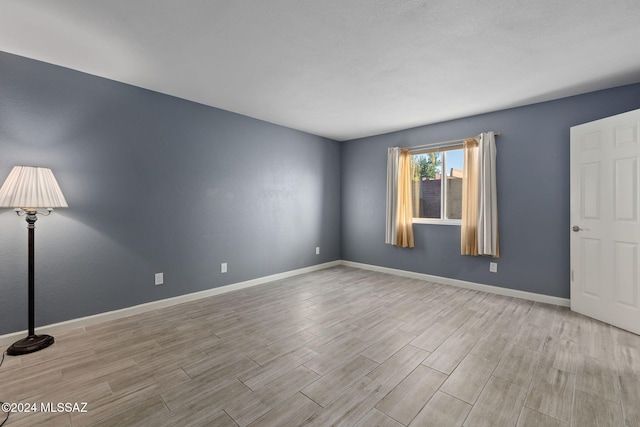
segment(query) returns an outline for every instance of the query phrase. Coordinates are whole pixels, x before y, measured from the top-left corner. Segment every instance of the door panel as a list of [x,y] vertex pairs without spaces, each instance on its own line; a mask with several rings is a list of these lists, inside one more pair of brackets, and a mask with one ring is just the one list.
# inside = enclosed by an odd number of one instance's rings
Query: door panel
[[637,244],[622,242],[616,242],[614,252],[615,264],[615,268],[614,272],[615,276],[614,283],[616,291],[616,302],[620,304],[628,306],[632,308],[638,308],[638,288],[632,285],[638,281],[637,270],[637,263],[635,262],[638,258]]
[[637,175],[637,158],[631,157],[632,158],[617,159],[614,164],[615,186],[615,217],[616,221],[637,221],[637,204],[638,200]]
[[590,262],[592,260],[601,258],[601,241],[596,239],[584,238],[581,241],[581,262],[584,281],[583,292],[588,296],[599,298],[602,294],[600,287],[602,283],[600,275],[600,269],[597,263]]
[[600,219],[600,164],[597,163],[582,164],[582,173],[581,177],[582,187],[582,219]]

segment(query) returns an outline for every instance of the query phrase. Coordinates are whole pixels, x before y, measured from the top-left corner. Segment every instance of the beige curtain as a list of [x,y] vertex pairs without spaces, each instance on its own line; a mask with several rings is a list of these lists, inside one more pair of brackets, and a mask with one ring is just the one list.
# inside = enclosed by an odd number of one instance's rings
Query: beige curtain
[[398,193],[398,168],[400,152],[400,147],[388,147],[387,170],[387,191],[386,206],[385,243],[387,244],[396,245],[397,241]]
[[398,170],[398,204],[397,227],[397,246],[414,248],[414,239],[412,223],[413,218],[412,205],[412,173],[411,160],[412,158],[410,150],[403,148],[400,152]]
[[476,139],[465,140],[463,144],[464,152],[464,157],[462,203],[461,247],[461,255],[478,255],[477,227],[478,211],[478,149],[479,145]]
[[479,202],[478,211],[478,253],[481,255],[488,255],[498,259],[499,253],[497,196],[496,175],[496,154],[495,136],[493,132],[487,132],[479,135],[478,140],[479,146],[478,151],[479,167],[478,171],[479,181],[479,193],[478,198]]
[[475,138],[464,141],[463,204],[461,235],[461,255],[487,255],[495,258],[499,257],[497,206],[496,167],[496,158],[495,137],[493,131],[482,134]]

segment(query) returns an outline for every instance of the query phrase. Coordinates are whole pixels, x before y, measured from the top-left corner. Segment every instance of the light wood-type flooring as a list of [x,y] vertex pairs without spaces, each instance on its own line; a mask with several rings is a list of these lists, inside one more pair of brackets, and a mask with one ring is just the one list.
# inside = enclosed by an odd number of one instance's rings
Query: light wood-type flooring
[[528,426],[640,426],[640,337],[559,307],[341,266],[58,334],[54,346],[34,354],[7,358],[0,370],[0,400],[11,402],[87,402],[87,413],[13,413],[5,426],[301,426]]

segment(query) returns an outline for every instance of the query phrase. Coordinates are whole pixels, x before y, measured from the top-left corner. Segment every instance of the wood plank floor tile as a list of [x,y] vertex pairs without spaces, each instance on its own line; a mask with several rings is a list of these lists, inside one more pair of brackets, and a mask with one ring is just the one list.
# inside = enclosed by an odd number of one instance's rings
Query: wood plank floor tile
[[376,409],[380,410],[389,416],[405,425],[411,421],[425,405],[446,379],[446,375],[426,367],[424,365],[420,365],[412,372],[382,400],[376,405]]
[[525,407],[523,409],[518,422],[517,427],[568,427],[569,425],[561,422],[555,418],[546,415]]
[[213,362],[218,362],[227,360],[238,357],[242,357],[252,351],[254,351],[261,346],[261,341],[252,340],[250,334],[240,339],[236,338],[226,339],[213,338],[200,341],[197,348],[203,351],[209,356],[208,359]]
[[406,323],[398,319],[394,319],[390,316],[387,308],[383,306],[381,301],[377,298],[373,297],[361,298],[358,302],[359,306],[358,310],[354,310],[352,305],[348,310],[353,317],[351,323],[360,328],[367,329],[379,323],[384,322],[392,321],[396,324],[391,328],[396,329]]
[[[189,390],[189,393],[181,393],[181,386],[178,386],[160,395],[170,410],[182,410],[195,411],[207,409],[213,411],[220,410],[236,401],[250,394],[251,390],[244,385],[239,380],[235,379],[225,383],[224,385],[213,388],[201,383],[194,391]],[[188,384],[198,380],[191,380]]]
[[296,393],[295,395],[278,405],[249,425],[251,427],[257,427],[262,426],[266,427],[295,426],[300,425],[306,420],[319,411],[321,407],[301,393]]
[[534,304],[534,301],[525,300],[513,297],[511,297],[506,305],[505,303],[504,311],[507,315],[511,315],[518,318],[525,319]]
[[[1,398],[15,402],[20,402],[32,396],[44,392],[51,393],[58,389],[63,380],[63,376],[59,371],[51,370],[40,372],[35,372],[27,373],[26,371],[20,370],[25,374],[22,379],[15,378],[10,381],[5,381],[0,378],[1,383],[3,387],[3,392]],[[4,365],[1,369],[4,369]]]
[[257,367],[248,371],[238,376],[238,379],[253,390],[257,390],[274,380],[296,368],[315,358],[318,354],[314,351],[306,347],[301,348],[286,354],[275,359],[262,366]]
[[450,395],[470,404],[474,404],[497,366],[497,362],[491,361],[470,353],[462,361],[443,384],[440,390]]
[[457,331],[457,327],[436,322],[430,327],[412,341],[411,345],[422,349],[426,351],[433,352],[452,335]]
[[520,327],[514,336],[512,340],[514,343],[538,352],[542,351],[547,337],[547,332],[546,327],[542,327],[538,325],[524,322]]
[[299,366],[286,374],[268,383],[262,388],[259,390],[262,394],[270,396],[270,398],[280,400],[283,396],[288,397],[302,390],[308,385],[313,383],[322,378],[312,371],[303,366]]
[[469,332],[463,332],[461,333],[455,333],[451,336],[432,353],[429,356],[423,363],[424,365],[440,371],[448,375],[452,373],[453,371],[467,354],[476,344],[480,337]]
[[[110,397],[112,394],[108,382],[92,383],[85,384],[79,383],[68,383],[62,382],[55,392],[56,402],[68,402],[72,403],[77,402],[87,402],[86,409],[90,411],[95,408],[94,402]],[[50,391],[37,393],[23,400],[40,404],[42,402],[52,402],[51,397],[52,395]]]
[[427,357],[428,353],[411,345],[407,345],[367,375],[368,378],[372,379],[375,384],[380,384],[388,392],[395,387]]
[[[0,370],[0,378],[10,379],[12,373],[16,374],[20,377],[24,377],[19,368],[30,370],[47,371],[51,369],[61,370],[67,367],[73,367],[88,360],[96,357],[95,351],[88,349],[74,351],[76,348],[68,347],[59,347],[57,341],[50,347],[34,354],[38,354],[43,357],[36,359],[22,359],[23,356],[16,357],[6,356],[3,366],[6,370]],[[15,360],[20,363],[19,367],[11,368],[10,363]],[[47,353],[48,350],[54,348],[58,351],[54,353]],[[7,374],[6,378],[3,374]]]
[[[6,427],[33,427],[35,426],[68,427],[72,426],[69,414],[65,413],[50,413],[46,412],[30,413],[26,413],[12,413],[7,421]],[[0,424],[4,419],[4,414],[0,412]]]
[[365,377],[348,390],[338,399],[336,399],[301,425],[310,426],[322,427],[329,426],[353,426],[362,418],[390,391],[380,383],[373,380],[367,377]]
[[618,377],[619,379],[621,391],[621,398],[624,416],[625,427],[640,427],[640,372],[632,371],[619,371]]
[[402,331],[398,328],[405,323],[397,319],[389,318],[385,317],[374,323],[369,327],[358,333],[358,337],[368,343],[376,343],[391,337],[398,337]]
[[511,345],[499,363],[493,375],[521,386],[527,388],[537,368],[540,358],[540,353],[518,345]]
[[529,408],[557,419],[564,423],[569,423],[571,419],[571,415],[576,376],[567,372],[541,366],[538,370],[531,384],[525,405]]
[[350,338],[348,344],[341,346],[336,346],[316,356],[303,364],[308,368],[321,375],[325,375],[340,366],[346,360],[350,359],[366,348],[368,343],[365,341],[355,338]]
[[131,358],[113,360],[99,358],[79,363],[74,366],[62,369],[62,375],[66,380],[85,381],[99,381],[124,371],[131,367],[136,366],[136,362]]
[[475,427],[479,426],[494,427],[510,427],[517,424],[526,396],[527,389],[515,384],[496,377],[491,377],[465,422],[465,427]]
[[614,348],[614,341],[611,331],[607,329],[595,331],[589,330],[585,327],[580,329],[579,333],[578,348],[580,353],[587,356],[604,360],[608,360],[615,357]]
[[461,330],[470,332],[478,334],[479,336],[483,336],[494,324],[499,315],[496,312],[488,310],[482,312],[479,306],[474,309],[475,314],[471,317],[463,324],[458,328]]
[[562,307],[558,307],[552,320],[549,333],[556,338],[577,343],[579,340],[579,336],[580,326],[574,313],[568,308]]
[[640,345],[637,347],[630,347],[626,345],[616,345],[614,349],[616,362],[619,370],[625,370],[637,372],[640,372]]
[[135,390],[147,387],[153,387],[160,393],[173,387],[191,380],[191,379],[183,370],[179,368],[169,372],[149,370],[146,366],[141,368],[136,365],[130,372],[120,376],[120,375],[108,380],[108,385],[114,394],[125,394]]
[[371,409],[358,423],[355,427],[403,427],[403,424],[402,424],[379,411],[375,409]]
[[549,324],[549,319],[554,319],[558,306],[539,302],[534,302],[530,310],[524,318],[524,321],[529,324],[537,325],[544,328],[547,328]]
[[166,418],[170,413],[163,400],[159,396],[155,396],[148,400],[143,402],[138,405],[98,422],[93,425],[96,427],[129,426],[162,425],[162,420]]
[[581,391],[577,390],[575,394],[575,400],[571,427],[579,427],[624,426],[622,417],[620,404],[609,401]]
[[337,322],[333,322],[321,323],[315,326],[310,327],[307,330],[317,336],[317,338],[307,343],[307,347],[308,347],[317,352],[321,352],[324,346],[344,335],[353,332],[362,330],[349,322],[351,317],[345,314],[346,318],[343,319]]
[[446,315],[440,315],[438,322],[444,324],[451,326],[457,329],[465,324],[478,313],[474,310],[469,309],[460,307],[462,308],[456,308]]
[[576,373],[579,359],[578,346],[576,342],[566,340],[549,335],[541,354],[540,364],[570,373]]
[[207,377],[212,381],[221,380],[229,378],[234,378],[261,367],[247,357],[230,357],[226,360],[222,361],[218,359],[206,358],[188,364],[182,368],[189,377],[196,378],[203,376]]
[[630,332],[617,328],[613,328],[612,333],[616,347],[621,346],[637,349],[640,348],[640,336]]
[[520,326],[524,321],[523,318],[519,317],[516,315],[512,314],[502,311],[487,332],[509,340],[513,339]]
[[439,427],[454,427],[463,426],[472,406],[453,397],[441,392],[437,392],[417,415],[409,425],[411,427],[422,427],[426,426]]
[[[411,318],[411,322],[404,321],[404,325],[400,326],[401,331],[415,335],[421,335],[432,325],[437,322],[439,318],[437,312],[438,314],[439,309],[433,309],[429,306],[424,306],[420,309],[420,313]],[[454,328],[456,327],[452,326],[450,327]]]
[[247,425],[266,413],[276,405],[296,394],[306,386],[319,378],[319,376],[309,369],[301,366],[269,383],[264,387],[257,391],[253,392],[241,399],[235,401],[224,407],[224,411],[229,414],[238,425],[242,427]]
[[363,332],[363,329],[359,328],[342,334],[330,340],[326,340],[322,338],[312,341],[307,348],[309,348],[320,354],[325,353],[341,352],[345,350],[355,352],[360,351],[370,344],[361,339],[360,337]]
[[154,340],[160,348],[169,347],[176,348],[178,345],[184,348],[196,348],[203,338],[216,339],[221,339],[213,334],[203,332],[201,328],[189,330],[182,330],[177,327],[172,331],[154,338]]
[[323,376],[319,379],[302,390],[304,394],[323,407],[339,396],[379,365],[371,360],[361,356],[357,356],[348,362]]
[[374,343],[361,352],[359,354],[378,363],[382,363],[414,339],[415,335],[398,330],[394,334]]
[[277,340],[262,348],[249,352],[248,357],[260,365],[263,365],[279,357],[305,346],[318,338],[318,336],[305,329],[285,336]]
[[582,355],[580,359],[576,376],[576,390],[584,392],[615,402],[620,402],[620,393],[617,372],[609,367],[609,362],[604,360]]
[[[170,412],[170,414],[159,422],[158,426],[174,427],[175,426],[204,426],[227,427],[237,427],[237,424],[223,411],[212,412],[206,409],[201,411],[174,412]],[[148,424],[143,425],[146,427]]]
[[142,367],[147,371],[152,371],[158,373],[169,372],[187,365],[192,365],[198,362],[205,363],[210,362],[213,358],[206,353],[196,347],[190,346],[185,347],[180,344],[164,347],[158,350],[150,351],[149,353],[136,355],[133,358],[137,365]]
[[[159,393],[154,385],[144,386],[125,393],[109,395],[95,401],[88,401],[88,413],[70,413],[73,427],[86,427],[139,405],[144,402],[156,397]],[[52,396],[51,401],[56,401],[55,396]]]
[[502,336],[498,333],[491,333],[482,337],[469,352],[485,359],[494,361],[497,363],[502,357],[510,342],[510,340]]

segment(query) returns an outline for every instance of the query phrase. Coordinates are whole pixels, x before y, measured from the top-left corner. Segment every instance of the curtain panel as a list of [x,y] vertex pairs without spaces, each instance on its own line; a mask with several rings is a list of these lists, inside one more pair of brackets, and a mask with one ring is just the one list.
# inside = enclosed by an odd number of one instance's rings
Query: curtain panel
[[461,255],[486,255],[499,258],[496,170],[496,153],[495,136],[493,132],[486,132],[473,139],[464,141],[463,209],[461,233]]
[[476,139],[468,139],[463,142],[464,163],[463,172],[462,211],[461,236],[461,254],[477,256],[478,252],[477,226],[478,210],[478,147],[479,145]]
[[413,222],[412,183],[412,167],[411,163],[412,157],[411,153],[409,149],[401,149],[399,161],[398,174],[398,205],[397,230],[397,246],[414,248]]
[[398,147],[388,147],[387,170],[387,187],[385,243],[398,246],[411,248],[414,247],[413,223],[413,214],[411,170],[411,153],[409,149],[401,149]]
[[478,224],[478,251],[480,255],[488,255],[499,258],[498,230],[497,192],[496,173],[496,152],[495,137],[493,132],[484,133],[479,136],[479,193]]
[[386,220],[385,243],[388,244],[395,245],[397,241],[397,216],[398,208],[398,165],[400,153],[400,147],[388,147],[387,166],[387,181],[386,204]]

